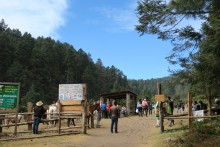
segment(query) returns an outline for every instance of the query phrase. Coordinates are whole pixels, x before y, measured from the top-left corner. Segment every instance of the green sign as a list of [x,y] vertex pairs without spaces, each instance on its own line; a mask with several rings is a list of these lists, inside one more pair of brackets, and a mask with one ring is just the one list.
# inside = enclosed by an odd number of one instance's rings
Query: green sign
[[16,108],[18,97],[19,85],[15,84],[4,84],[0,83],[0,108]]

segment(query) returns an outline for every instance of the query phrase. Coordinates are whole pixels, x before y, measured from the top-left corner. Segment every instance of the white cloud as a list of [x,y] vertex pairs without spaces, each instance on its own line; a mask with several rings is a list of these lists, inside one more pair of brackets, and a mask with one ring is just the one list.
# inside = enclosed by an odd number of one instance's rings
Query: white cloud
[[19,29],[22,33],[26,32],[30,33],[34,37],[42,36],[46,37],[50,36],[55,39],[59,38],[57,31],[59,27],[64,25],[65,24],[65,20],[64,18],[66,11],[68,7],[67,0],[6,0],[0,0],[0,19],[4,19],[6,23],[12,29]]
[[100,13],[113,23],[111,23],[117,26],[115,29],[119,30],[117,29],[128,31],[133,31],[135,29],[135,25],[137,25],[138,21],[138,19],[135,13],[136,13],[135,10],[137,6],[136,1],[136,0],[135,1],[126,7],[124,8],[120,7],[118,8],[107,7],[97,8],[99,13]]

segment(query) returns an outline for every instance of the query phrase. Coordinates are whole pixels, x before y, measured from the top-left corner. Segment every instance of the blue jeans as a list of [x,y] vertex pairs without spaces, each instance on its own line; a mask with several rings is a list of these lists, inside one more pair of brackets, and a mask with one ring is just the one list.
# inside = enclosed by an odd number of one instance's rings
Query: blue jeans
[[33,133],[36,134],[38,134],[38,129],[41,119],[42,118],[36,117],[34,119],[33,129]]
[[113,132],[113,128],[115,124],[115,132],[117,132],[118,128],[118,117],[111,117],[111,132]]

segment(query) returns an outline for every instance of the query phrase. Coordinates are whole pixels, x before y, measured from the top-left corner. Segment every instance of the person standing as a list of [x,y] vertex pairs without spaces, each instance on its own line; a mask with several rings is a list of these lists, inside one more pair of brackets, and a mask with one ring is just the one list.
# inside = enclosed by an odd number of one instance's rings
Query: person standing
[[144,115],[145,114],[147,118],[148,116],[148,105],[146,100],[145,98],[142,102],[142,115]]
[[118,133],[118,118],[120,114],[120,111],[118,107],[117,108],[117,103],[115,100],[113,103],[113,107],[112,105],[110,109],[111,125],[111,133],[113,133],[113,126],[115,129],[115,133]]
[[41,121],[41,119],[46,111],[42,105],[43,105],[42,101],[38,101],[40,102],[37,102],[35,107],[34,108],[34,117],[33,132],[34,134],[38,134],[38,128]]
[[107,118],[107,107],[105,102],[103,102],[101,106],[102,118]]
[[137,101],[137,106],[139,118],[141,115],[143,118],[142,109],[142,100],[140,98],[138,102]]
[[148,101],[148,109],[149,115],[153,115],[152,114],[153,105],[151,101]]
[[182,110],[182,113],[184,113],[185,109],[185,104],[183,102],[181,106]]
[[[167,107],[167,111],[168,115],[173,115],[174,106],[173,99],[172,101],[171,97],[168,96],[167,101],[167,105],[168,103]],[[174,119],[168,119],[169,121],[169,125],[170,127],[172,123],[174,126]]]
[[192,109],[193,111],[197,111],[201,109],[199,103],[198,105],[197,101],[194,101],[193,106],[192,104]]
[[219,114],[220,116],[220,101],[218,99],[216,102],[216,107],[215,108],[218,116]]
[[156,102],[155,107],[156,121],[156,127],[160,127],[160,115],[159,106],[159,102]]
[[110,114],[111,102],[108,102],[107,107],[107,117],[111,118],[110,117]]
[[178,101],[176,106],[177,108],[177,113],[181,113],[181,103],[179,102]]

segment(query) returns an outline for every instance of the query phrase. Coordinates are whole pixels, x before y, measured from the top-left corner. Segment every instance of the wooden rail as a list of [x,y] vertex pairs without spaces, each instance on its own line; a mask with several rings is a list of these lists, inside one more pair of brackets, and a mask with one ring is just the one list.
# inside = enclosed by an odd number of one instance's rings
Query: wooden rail
[[177,117],[167,116],[163,118],[165,119],[184,119],[195,118],[193,119],[202,118],[215,118],[220,116],[218,115],[216,116],[193,116],[181,117]]
[[[17,123],[18,127],[20,125],[24,125],[33,124],[34,121],[29,121],[27,122]],[[41,122],[41,123],[45,122],[56,121],[59,119],[42,119]],[[0,125],[0,127],[6,127],[15,126],[15,123],[11,124],[4,124]]]
[[[86,102],[87,101],[83,100],[78,104],[78,100],[76,105],[75,102],[76,102],[75,100],[73,105],[72,103],[73,101],[69,101],[67,102],[69,103],[63,102],[63,104],[61,108],[61,103],[59,103],[58,108],[59,112],[53,113],[45,113],[45,115],[49,115],[52,114],[51,119],[41,119],[41,122],[48,122],[57,121],[57,129],[58,133],[60,133],[61,127],[61,120],[64,119],[82,119],[82,131],[85,135],[87,126],[85,126],[86,124]],[[26,125],[28,126],[28,130],[30,131],[32,130],[33,118],[34,113],[33,112],[33,104],[30,102],[28,102],[27,112],[17,113],[17,111],[12,110],[1,112],[0,113],[0,133],[2,133],[2,128],[4,127],[8,127],[13,126],[16,128],[20,125]],[[10,119],[15,119],[16,121],[18,115],[23,115],[23,117],[22,119],[26,118],[25,121],[25,122],[18,123],[18,122],[11,124],[4,124],[3,120]],[[16,117],[13,117],[9,115],[16,115]],[[55,116],[52,115],[56,114],[55,115]]]

